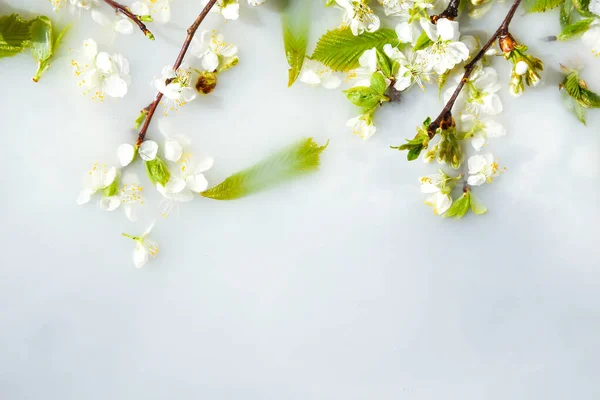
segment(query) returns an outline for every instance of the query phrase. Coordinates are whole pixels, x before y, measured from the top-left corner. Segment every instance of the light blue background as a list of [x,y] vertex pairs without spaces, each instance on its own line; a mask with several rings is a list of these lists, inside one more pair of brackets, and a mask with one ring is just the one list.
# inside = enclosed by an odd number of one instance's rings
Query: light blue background
[[[509,170],[492,184],[474,191],[490,210],[486,217],[470,217],[458,222],[439,219],[424,205],[417,178],[437,170],[420,162],[407,163],[404,155],[388,148],[410,138],[426,115],[435,116],[442,107],[433,88],[425,96],[415,89],[397,105],[384,107],[377,115],[378,133],[367,143],[350,134],[344,124],[356,111],[340,92],[297,85],[288,90],[278,15],[272,8],[242,8],[240,21],[226,23],[212,14],[204,27],[217,28],[240,47],[241,64],[221,77],[216,92],[169,116],[179,131],[192,137],[196,149],[212,155],[217,163],[207,175],[212,184],[300,137],[314,136],[319,143],[331,140],[318,173],[273,190],[231,203],[199,198],[157,224],[153,237],[162,245],[159,257],[139,271],[131,264],[132,242],[120,237],[121,232],[140,233],[157,210],[158,196],[147,183],[148,200],[139,223],[129,223],[120,210],[112,213],[74,205],[81,178],[94,161],[113,162],[115,147],[136,137],[130,125],[140,109],[154,97],[151,79],[176,58],[185,30],[201,8],[199,1],[174,1],[172,23],[164,27],[151,26],[158,40],[149,42],[139,33],[114,39],[86,16],[75,22],[62,54],[37,85],[30,81],[36,67],[28,54],[0,61],[1,117],[0,185],[0,398],[4,400],[206,399],[289,400],[324,399],[597,400],[600,395],[600,270],[599,229],[600,111],[588,112],[588,128],[577,123],[563,107],[557,89],[559,63],[582,62],[590,87],[600,91],[599,61],[577,40],[568,44],[546,43],[538,39],[560,31],[557,12],[515,17],[513,33],[547,63],[546,84],[515,100],[507,94],[509,66],[501,57],[494,60],[503,84],[504,113],[499,117],[509,130],[506,138],[492,140],[488,147]],[[127,98],[96,103],[80,95],[69,67],[70,54],[88,37],[96,38],[102,48],[123,53],[131,62],[132,83]],[[311,42],[342,18],[337,10],[317,8]],[[495,29],[509,5],[499,5],[482,20],[462,27],[463,33]],[[15,8],[48,15],[65,24],[69,13],[53,14],[48,1],[8,1]],[[154,122],[149,137],[160,138]]]

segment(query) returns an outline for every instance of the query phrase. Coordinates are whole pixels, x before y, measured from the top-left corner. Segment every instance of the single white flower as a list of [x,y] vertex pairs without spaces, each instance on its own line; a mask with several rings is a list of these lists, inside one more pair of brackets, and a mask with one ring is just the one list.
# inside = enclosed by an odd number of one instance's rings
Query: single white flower
[[376,132],[376,127],[370,114],[364,114],[356,117],[352,118],[347,121],[346,126],[352,128],[352,133],[357,135],[361,137],[362,139],[367,140]]
[[99,203],[99,207],[106,211],[111,211],[119,207],[120,203],[119,197],[116,193],[118,189],[110,190],[119,182],[114,182],[117,178],[117,169],[114,167],[107,168],[107,166],[103,164],[95,164],[90,171],[89,171],[84,180],[84,188],[79,194],[76,201],[79,206],[88,203],[91,199],[92,195],[102,191],[102,197]]
[[[214,12],[219,12],[225,19],[230,20],[237,20],[239,17],[239,5],[238,0],[218,0],[216,4],[210,10]],[[203,0],[203,5],[207,4],[209,0]]]
[[334,0],[345,12],[343,21],[345,25],[349,26],[352,32],[355,36],[359,35],[366,31],[369,32],[374,32],[378,30],[380,26],[380,20],[378,16],[374,14],[372,10],[368,5],[368,0]]
[[84,40],[83,53],[84,60],[72,60],[71,64],[74,70],[74,75],[79,78],[78,84],[83,90],[83,95],[92,93],[92,99],[104,100],[105,95],[118,98],[126,95],[128,90],[129,76],[129,63],[127,59],[120,54],[113,54],[112,56],[105,52],[98,52],[98,48],[96,43],[93,39]]
[[488,117],[477,118],[476,116],[469,114],[463,114],[457,121],[457,130],[460,132],[467,132],[467,137],[471,137],[471,145],[476,151],[480,151],[483,146],[485,145],[488,138],[501,137],[506,135],[506,130],[503,125]]
[[194,193],[198,194],[206,190],[208,186],[208,182],[203,174],[212,167],[214,161],[211,157],[202,157],[199,162],[195,162],[191,153],[184,153],[180,158],[177,163],[179,167],[179,175],[172,174],[170,179],[164,187],[159,184],[156,185],[157,189],[163,196],[166,200],[163,207],[162,215],[166,217],[177,203],[191,201],[194,197]]
[[199,38],[193,38],[190,50],[191,54],[201,59],[202,66],[206,71],[213,72],[222,64],[226,64],[228,60],[236,56],[238,51],[237,47],[234,45],[225,43],[223,34],[217,34],[215,30],[210,31],[206,30],[201,33]]
[[159,146],[155,141],[150,140],[146,140],[138,147],[138,153],[141,159],[145,161],[151,161],[155,159],[157,155]]
[[299,80],[307,84],[314,86],[322,86],[327,89],[333,89],[338,88],[341,84],[341,78],[335,74],[332,70],[326,67],[318,61],[310,60],[306,60],[304,63],[303,68],[299,76]]
[[118,195],[120,202],[123,206],[126,217],[131,221],[137,221],[136,209],[137,204],[143,204],[143,188],[136,182],[140,182],[139,178],[134,174],[127,174],[127,172],[123,178],[123,185],[120,190]]
[[347,79],[353,82],[353,86],[370,86],[370,80],[373,73],[377,71],[377,50],[374,46],[374,48],[364,51],[362,55],[359,58],[359,63],[360,67],[349,72],[347,76]]
[[427,194],[432,194],[425,200],[425,204],[432,207],[436,215],[441,215],[449,209],[453,201],[450,194],[453,185],[448,184],[455,179],[453,179],[444,174],[440,173],[426,176],[420,178],[421,188],[421,192]]
[[432,43],[428,48],[418,51],[425,54],[428,60],[429,67],[433,69],[437,74],[442,74],[451,69],[457,64],[466,60],[469,56],[469,49],[463,42],[459,41],[460,35],[458,22],[449,20],[445,18],[440,18],[435,25],[427,19],[423,18],[420,21],[422,27]]
[[136,243],[136,247],[133,254],[133,261],[136,268],[141,268],[148,262],[149,256],[156,257],[159,251],[159,247],[157,243],[150,239],[148,236],[151,232],[155,224],[154,221],[146,230],[141,236],[135,236],[124,233],[122,235],[135,241]]
[[472,156],[468,160],[468,171],[470,175],[467,180],[467,183],[472,186],[479,186],[486,182],[491,183],[494,177],[498,176],[502,172],[499,167],[492,154],[487,154],[483,155],[477,154]]
[[161,118],[158,122],[158,129],[165,138],[164,150],[165,158],[170,161],[174,162],[178,162],[191,143],[187,136],[180,134],[176,134],[170,122],[167,118]]
[[165,66],[162,70],[160,78],[155,78],[154,82],[156,89],[164,95],[165,99],[165,108],[173,110],[174,109],[182,106],[192,101],[196,98],[197,93],[192,86],[192,69],[186,66],[181,66],[176,72],[172,66]]
[[135,1],[131,6],[131,10],[135,15],[142,16],[148,16],[152,17],[152,21],[157,23],[164,24],[170,21],[171,17],[171,8],[170,6],[171,0],[143,0],[139,1]]
[[126,17],[120,14],[117,16],[109,16],[102,12],[96,9],[92,9],[91,13],[92,19],[100,25],[111,29],[119,33],[127,35],[131,35],[134,30],[133,23]]
[[412,53],[410,60],[397,48],[393,47],[389,44],[385,44],[383,49],[386,55],[391,59],[398,62],[400,66],[394,78],[395,78],[394,88],[399,91],[406,90],[416,83],[425,92],[425,88],[423,82],[428,81],[431,74],[427,67],[426,61],[417,53]]
[[[502,103],[497,93],[500,89],[497,73],[495,69],[491,67],[482,68],[479,66],[474,70],[469,79],[465,84],[454,105],[453,109],[456,114],[463,111],[477,116],[482,114],[493,115],[499,114],[503,109]],[[454,92],[463,75],[456,77],[457,84],[450,87],[444,92],[444,98],[447,102]]]
[[596,22],[592,24],[590,29],[585,32],[582,36],[582,40],[585,46],[591,48],[592,53],[599,57],[600,53],[600,23]]

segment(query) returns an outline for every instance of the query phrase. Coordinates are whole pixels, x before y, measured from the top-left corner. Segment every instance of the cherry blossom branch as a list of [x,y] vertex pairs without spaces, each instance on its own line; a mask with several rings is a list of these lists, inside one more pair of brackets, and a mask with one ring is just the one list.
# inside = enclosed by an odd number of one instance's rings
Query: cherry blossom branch
[[474,69],[476,64],[485,54],[485,53],[494,43],[498,39],[500,47],[503,52],[507,52],[512,50],[516,44],[509,32],[509,26],[522,0],[515,0],[508,12],[505,18],[499,27],[468,64],[465,65],[465,72],[456,89],[436,119],[428,126],[428,135],[430,139],[434,137],[438,128],[447,129],[453,125],[453,119],[451,110],[461,91]]
[[[216,2],[218,0],[209,0],[192,25],[187,30],[187,35],[177,58],[173,66],[173,70],[177,71],[177,70],[181,65],[193,38],[200,25]],[[139,133],[136,145],[138,148],[144,140],[150,123],[163,96],[163,93],[158,92],[153,102],[149,106],[144,109],[147,113],[144,123]],[[173,80],[168,78],[165,82],[166,86]]]
[[130,11],[128,7],[124,6],[117,2],[112,0],[104,0],[105,3],[111,7],[117,12],[122,14],[135,23],[144,34],[147,37],[151,40],[155,39],[154,35],[148,30],[146,26],[141,20],[139,16],[134,14]]
[[450,20],[454,20],[458,15],[458,12],[461,0],[451,0],[448,5],[446,9],[440,14],[438,15],[432,15],[431,18],[432,23],[436,23],[438,19],[442,18],[446,18]]

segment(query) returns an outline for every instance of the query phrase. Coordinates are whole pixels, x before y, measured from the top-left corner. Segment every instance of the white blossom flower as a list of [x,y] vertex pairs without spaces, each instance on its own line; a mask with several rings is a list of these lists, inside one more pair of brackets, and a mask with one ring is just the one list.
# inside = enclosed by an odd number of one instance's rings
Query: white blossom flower
[[506,135],[506,130],[503,125],[488,117],[477,118],[477,117],[471,114],[463,114],[457,121],[457,130],[460,132],[465,132],[467,133],[466,137],[471,137],[471,145],[476,151],[480,151],[483,146],[485,145],[488,138],[501,137]]
[[600,23],[596,22],[592,24],[590,29],[585,32],[582,36],[582,40],[585,46],[591,48],[592,53],[599,57],[600,53]]
[[201,59],[202,67],[207,71],[212,72],[216,71],[220,64],[226,64],[229,59],[236,57],[238,50],[235,45],[225,43],[223,34],[218,34],[214,31],[205,30],[201,34],[199,38],[193,38],[190,50],[191,54]]
[[352,133],[357,135],[361,137],[362,139],[367,140],[376,132],[376,127],[372,118],[372,114],[365,114],[352,118],[347,121],[346,126],[352,129]]
[[127,94],[129,79],[129,63],[127,59],[120,54],[113,54],[112,56],[105,52],[98,52],[98,48],[96,43],[93,39],[84,40],[83,53],[84,60],[72,60],[71,63],[73,67],[75,76],[80,78],[77,85],[83,89],[83,95],[92,93],[92,99],[104,100],[105,95],[112,97],[123,97]]
[[432,207],[436,215],[441,215],[449,209],[453,201],[450,193],[453,186],[448,184],[454,179],[441,173],[425,176],[420,178],[421,188],[421,192],[427,194],[432,194],[425,200],[425,204]]
[[176,134],[169,120],[165,118],[161,118],[158,122],[158,129],[165,138],[164,150],[165,158],[170,161],[177,162],[181,159],[184,153],[190,145],[190,141],[188,137],[182,134]]
[[334,0],[338,5],[345,10],[344,18],[343,20],[345,25],[349,26],[352,32],[355,36],[359,35],[366,31],[369,32],[373,32],[378,30],[380,26],[380,21],[378,16],[374,14],[372,10],[368,5],[368,0]]
[[[192,86],[192,69],[184,65],[183,65],[175,71],[172,66],[165,66],[162,70],[160,78],[155,78],[154,83],[157,90],[162,93],[166,99],[165,102],[165,108],[171,110],[182,106],[192,101],[196,98],[197,93]],[[171,81],[167,84],[167,80]]]
[[106,211],[111,211],[119,207],[120,203],[119,196],[115,193],[117,189],[113,190],[107,189],[113,187],[119,182],[114,182],[117,178],[117,169],[114,167],[108,167],[104,164],[98,164],[96,163],[88,173],[84,180],[84,188],[79,194],[76,201],[79,206],[88,203],[91,199],[92,195],[102,191],[102,197],[99,203],[99,207]]
[[[471,114],[478,115],[484,114],[491,115],[496,115],[503,111],[503,105],[497,93],[500,89],[500,84],[498,84],[498,78],[496,70],[490,66],[485,68],[477,67],[473,72],[458,97],[453,109],[456,113],[464,111]],[[446,90],[444,94],[445,101],[448,101],[454,92],[463,75],[456,77],[457,83]]]
[[122,34],[129,35],[133,34],[134,27],[132,22],[126,17],[120,14],[116,16],[110,16],[96,9],[92,9],[91,12],[92,19],[100,25],[108,28]]
[[171,8],[170,6],[171,0],[143,0],[139,1],[135,1],[131,6],[131,10],[135,15],[142,16],[148,16],[152,17],[152,21],[157,23],[164,24],[170,21],[171,17]]
[[486,182],[491,183],[494,177],[498,176],[502,172],[499,167],[492,154],[487,154],[483,155],[477,154],[472,156],[468,160],[468,171],[470,175],[467,180],[467,183],[472,186],[479,186]]
[[299,80],[307,84],[314,86],[322,86],[327,89],[333,89],[338,88],[341,84],[341,78],[335,74],[332,70],[317,61],[311,60],[306,60],[304,63],[303,68],[299,76]]
[[451,69],[457,64],[466,60],[469,56],[469,49],[463,42],[459,41],[460,35],[458,22],[449,20],[445,18],[440,18],[435,25],[427,19],[423,18],[420,21],[422,27],[432,43],[428,48],[419,51],[426,55],[430,67],[438,74],[442,74]]
[[[214,12],[219,12],[225,19],[230,20],[237,20],[239,17],[239,5],[238,0],[218,0],[214,7],[210,10]],[[207,4],[209,0],[203,0],[203,5]]]
[[347,76],[347,80],[353,81],[353,86],[370,86],[370,80],[373,73],[377,71],[377,50],[375,47],[371,49],[364,51],[362,55],[359,58],[359,63],[360,67],[349,72]]
[[136,268],[141,268],[148,262],[149,256],[156,257],[159,251],[159,247],[157,243],[150,239],[148,236],[151,232],[155,224],[154,221],[146,230],[141,236],[135,236],[124,233],[122,235],[133,240],[136,242],[136,247],[133,254],[133,261]]
[[123,185],[120,190],[118,195],[126,216],[131,221],[137,221],[136,206],[144,203],[143,196],[143,188],[136,182],[140,182],[139,178],[134,173],[128,174],[126,173],[123,179]]
[[392,15],[396,16],[403,13],[409,6],[409,1],[405,0],[378,0],[381,5],[383,6],[385,15],[387,16]]
[[399,91],[406,90],[416,83],[425,92],[425,88],[423,82],[428,81],[431,74],[427,67],[426,61],[417,53],[412,53],[410,60],[397,48],[392,47],[390,44],[386,44],[383,49],[386,55],[391,59],[398,62],[400,66],[394,78],[395,78],[394,88]]
[[209,157],[202,157],[199,162],[195,162],[191,153],[184,153],[180,158],[177,163],[179,167],[179,175],[172,174],[170,179],[164,187],[159,184],[156,185],[157,189],[163,196],[166,200],[163,207],[162,215],[166,217],[177,203],[193,201],[194,193],[199,194],[208,188],[208,182],[203,173],[207,171],[212,167],[214,160]]

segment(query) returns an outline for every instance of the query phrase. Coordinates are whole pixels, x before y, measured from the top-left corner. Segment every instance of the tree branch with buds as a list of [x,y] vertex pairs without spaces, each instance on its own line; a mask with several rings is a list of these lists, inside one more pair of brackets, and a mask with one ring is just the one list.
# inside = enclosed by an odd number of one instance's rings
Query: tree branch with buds
[[[200,25],[216,2],[218,0],[210,0],[198,16],[194,22],[187,30],[187,34],[181,49],[173,66],[173,70],[177,71],[177,70],[181,65],[186,54],[190,46],[191,42],[197,31]],[[150,105],[143,109],[142,114],[145,114],[145,120],[137,138],[136,146],[139,147],[144,140],[151,121],[160,102],[163,97],[163,93],[158,92],[154,100]],[[165,83],[168,85],[173,79],[167,79]]]
[[450,19],[448,20],[453,20],[457,18],[461,0],[451,0],[448,5],[446,9],[440,14],[436,15],[432,15],[430,18],[432,23],[436,23],[438,19],[443,18]]
[[145,36],[151,40],[155,39],[154,35],[151,33],[142,20],[142,17],[135,14],[131,12],[129,8],[113,0],[103,0],[106,4],[113,8],[116,12],[122,14],[138,26],[140,30],[144,33]]

